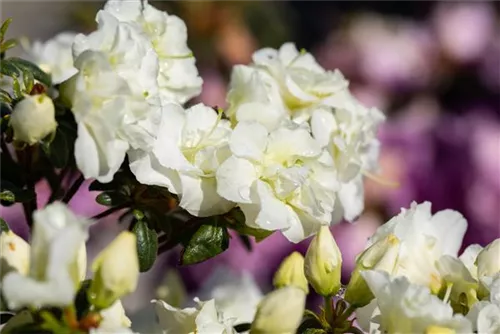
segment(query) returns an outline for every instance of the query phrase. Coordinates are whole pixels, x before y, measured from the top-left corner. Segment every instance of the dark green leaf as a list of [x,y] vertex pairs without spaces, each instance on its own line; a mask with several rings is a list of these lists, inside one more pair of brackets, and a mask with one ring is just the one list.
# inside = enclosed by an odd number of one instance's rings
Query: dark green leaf
[[[29,310],[23,310],[18,313],[11,319],[5,325],[2,329],[2,334],[5,333],[35,333],[33,326],[34,324],[34,320],[33,316]],[[31,328],[31,331],[27,330]]]
[[23,70],[23,72],[24,72],[28,71],[32,73],[35,79],[48,86],[51,86],[51,79],[50,75],[41,70],[38,66],[26,60],[19,58],[9,58],[9,61],[16,65],[19,68]]
[[5,152],[1,152],[0,156],[1,170],[2,181],[7,180],[21,188],[25,185],[24,181],[21,174],[22,170],[18,164],[10,158]]
[[303,334],[327,334],[327,332],[323,329],[312,328],[308,328],[301,332]]
[[251,327],[251,323],[243,323],[234,326],[234,330],[238,333],[241,333],[249,331]]
[[90,278],[89,280],[86,280],[81,283],[80,288],[76,295],[74,300],[74,304],[76,308],[76,313],[77,319],[81,319],[89,309],[91,305],[89,301],[88,302],[87,292],[90,286],[91,282]]
[[0,193],[0,200],[3,201],[10,203],[14,203],[16,199],[14,194],[12,191],[8,190],[5,190]]
[[112,207],[124,204],[125,203],[129,200],[126,196],[118,192],[114,191],[107,191],[109,192],[104,192],[100,194],[96,197],[96,202],[102,205]]
[[158,236],[155,230],[150,228],[146,222],[142,220],[135,223],[132,231],[136,235],[137,241],[137,248],[139,264],[140,271],[144,272],[150,269],[153,265],[155,261],[157,256],[158,246]]
[[8,225],[4,219],[0,218],[0,233],[3,232],[8,232],[10,229]]
[[0,73],[6,76],[13,78],[20,78],[22,75],[22,70],[18,67],[12,62],[11,62],[9,58],[8,60],[2,60],[0,63]]
[[2,24],[0,28],[0,40],[2,40],[3,41],[5,34],[8,28],[12,21],[12,18],[7,18]]
[[56,168],[62,168],[66,166],[68,162],[69,156],[69,148],[67,139],[65,133],[59,129],[57,129],[55,135],[50,139],[42,143],[41,147],[47,157]]
[[10,39],[4,42],[3,42],[0,48],[0,53],[2,53],[16,46],[17,44],[17,40],[15,39]]
[[0,311],[0,324],[4,324],[16,315],[12,312]]
[[14,202],[28,202],[36,198],[36,194],[34,189],[23,189],[19,187],[8,181],[2,180],[0,185],[2,197],[1,199],[5,201],[10,201],[11,193],[14,197]]
[[202,225],[192,236],[182,252],[181,263],[183,265],[188,265],[202,262],[219,254],[226,250],[229,245],[229,235],[226,227],[213,225]]
[[3,89],[0,89],[0,102],[2,102],[10,104],[12,101],[12,99],[9,93]]

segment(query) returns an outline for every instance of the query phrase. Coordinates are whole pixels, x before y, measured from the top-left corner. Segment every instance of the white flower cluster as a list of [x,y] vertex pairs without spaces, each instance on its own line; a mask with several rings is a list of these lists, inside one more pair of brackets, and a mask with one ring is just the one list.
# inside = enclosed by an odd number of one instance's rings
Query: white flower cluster
[[[75,216],[63,203],[55,202],[34,213],[34,223],[30,245],[11,231],[0,233],[0,254],[2,303],[6,303],[9,309],[14,311],[27,307],[34,309],[48,307],[67,307],[73,305],[76,294],[85,278],[87,263],[87,257],[85,244],[91,221]],[[123,232],[96,258],[92,266],[94,278],[90,287],[91,302],[100,308],[99,315],[101,319],[97,326],[92,327],[91,333],[107,333],[115,331],[121,333],[132,333],[129,329],[131,322],[126,316],[119,298],[135,290],[139,273],[135,235],[130,232]],[[5,326],[15,326],[17,316],[24,317],[21,311]]]
[[202,104],[186,109],[181,105],[201,92],[202,81],[195,66],[195,59],[187,45],[186,26],[181,19],[156,9],[143,0],[128,1],[110,0],[97,15],[98,29],[89,35],[77,35],[72,44],[74,63],[70,67],[65,60],[59,69],[46,64],[56,45],[68,49],[67,34],[36,48],[42,51],[39,64],[59,73],[77,73],[61,84],[62,99],[71,107],[78,125],[78,136],[75,146],[75,161],[85,177],[110,182],[128,154],[131,169],[140,183],[166,187],[180,198],[180,206],[193,215],[202,217],[226,213],[236,205],[244,212],[248,226],[272,231],[279,230],[292,242],[298,242],[318,231],[320,227],[343,219],[354,220],[363,210],[363,175],[377,169],[378,145],[376,137],[377,127],[385,118],[379,110],[365,108],[349,92],[348,83],[339,71],[327,71],[319,65],[311,54],[297,50],[292,43],[284,44],[279,50],[263,49],[254,53],[252,64],[234,66],[227,100],[229,104],[227,111],[216,110]]
[[[500,329],[500,238],[483,248],[478,245],[471,245],[459,257],[458,255],[467,226],[467,222],[460,213],[452,210],[446,210],[431,214],[431,204],[426,202],[418,205],[414,202],[410,209],[406,210],[380,227],[369,241],[366,250],[357,257],[357,267],[347,288],[345,299],[358,306],[367,305],[357,310],[357,318],[361,326],[371,333],[487,333],[497,333]],[[364,288],[366,282],[368,290]]]

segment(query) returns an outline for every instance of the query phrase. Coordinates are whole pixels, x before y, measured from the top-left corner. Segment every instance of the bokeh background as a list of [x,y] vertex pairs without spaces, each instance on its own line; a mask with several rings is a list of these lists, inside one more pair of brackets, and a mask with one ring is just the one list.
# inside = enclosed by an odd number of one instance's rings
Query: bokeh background
[[[344,256],[344,280],[348,279],[356,255],[376,228],[412,202],[432,201],[434,211],[450,208],[460,211],[470,223],[463,246],[473,243],[486,244],[500,236],[500,9],[499,2],[368,1],[303,1],[201,1],[151,1],[152,4],[184,19],[188,27],[189,43],[197,59],[197,65],[204,80],[203,92],[196,101],[224,108],[228,80],[232,65],[250,62],[252,51],[262,47],[279,47],[283,42],[291,41],[313,53],[321,65],[328,69],[339,68],[350,81],[350,86],[355,95],[367,105],[379,107],[388,117],[379,134],[382,144],[380,160],[382,181],[366,180],[365,211],[355,224],[342,223],[331,228]],[[271,288],[272,275],[283,258],[295,249],[305,254],[308,240],[295,246],[276,234],[253,247],[253,252],[248,252],[238,238],[233,238],[228,252],[202,264],[184,268],[177,267],[178,250],[161,255],[151,272],[142,275],[139,290],[124,301],[127,310],[141,321],[141,311],[155,295],[169,268],[179,272],[188,293],[195,294],[212,272],[222,265],[235,272],[250,272],[264,292]],[[45,40],[62,31],[90,32],[95,28],[94,15],[104,2],[2,1],[0,14],[3,19],[11,16],[14,20],[9,35]],[[94,257],[121,228],[115,222],[117,216],[112,216],[94,225],[88,245],[89,258]],[[76,212],[90,216],[105,210],[94,202],[95,195],[81,190],[71,203]],[[22,215],[14,208],[2,209],[2,214],[22,236],[27,237]],[[38,184],[43,193],[44,184]]]

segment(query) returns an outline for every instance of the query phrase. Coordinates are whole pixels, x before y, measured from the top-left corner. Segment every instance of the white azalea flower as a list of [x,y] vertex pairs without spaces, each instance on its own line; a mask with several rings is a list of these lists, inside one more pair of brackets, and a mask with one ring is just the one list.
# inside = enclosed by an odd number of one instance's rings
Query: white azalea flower
[[65,306],[71,304],[80,282],[85,276],[86,263],[85,244],[89,222],[84,219],[76,217],[64,204],[56,202],[41,210],[35,212],[33,216],[34,222],[32,233],[29,276],[25,276],[17,272],[10,272],[4,278],[2,284],[3,293],[10,309],[17,309],[24,306]]
[[442,288],[442,278],[436,266],[436,262],[444,255],[449,255],[453,257],[457,257],[467,226],[467,222],[460,213],[452,210],[446,210],[440,211],[433,215],[431,213],[431,202],[426,202],[417,205],[414,201],[409,209],[403,209],[400,214],[378,228],[374,235],[368,241],[367,248],[391,234],[398,238],[400,243],[398,260],[391,275],[396,276],[406,276],[413,283],[429,287],[435,294]]
[[449,290],[449,300],[451,304],[456,310],[458,312],[460,307],[466,306],[465,307],[469,308],[478,301],[477,294],[478,284],[477,280],[473,278],[466,266],[457,258],[449,255],[445,255],[440,258],[436,264],[438,270],[445,284]]
[[374,271],[363,271],[362,275],[376,298],[376,302],[380,313],[376,318],[372,318],[372,322],[377,323],[380,327],[372,327],[372,333],[383,333],[394,334],[399,333],[403,334],[408,333],[437,333],[449,331],[456,333],[471,333],[472,329],[472,325],[466,318],[461,315],[454,315],[451,306],[447,304],[432,294],[428,288],[421,286],[411,284],[406,277],[399,277],[392,280],[388,274],[384,272]]
[[104,11],[111,14],[121,21],[138,25],[148,38],[158,57],[159,63],[159,72],[157,78],[160,93],[165,100],[180,103],[184,103],[200,93],[203,81],[199,76],[191,51],[187,45],[187,31],[185,23],[178,17],[159,10],[149,4],[147,0],[109,0],[105,6]]
[[25,58],[36,64],[45,72],[51,74],[53,84],[59,84],[66,80],[75,74],[77,70],[73,65],[72,45],[77,34],[73,32],[63,32],[44,42],[38,41],[34,41],[33,44],[25,46],[26,52]]
[[492,242],[479,252],[476,261],[478,273],[478,277],[491,277],[500,272],[500,259],[499,261],[500,253],[500,237]]
[[98,24],[98,29],[87,36],[82,34],[76,35],[73,47],[73,52],[75,59],[86,50],[99,51],[105,54],[108,59],[111,66],[117,73],[121,77],[126,80],[133,94],[150,98],[154,97],[158,92],[158,87],[156,79],[158,72],[158,58],[148,39],[136,25],[118,21],[113,15],[105,11],[100,10],[97,15],[96,20]]
[[128,117],[131,93],[126,81],[115,73],[104,52],[86,51],[76,59],[75,65],[80,71],[62,85],[61,92],[64,99],[70,103],[78,126],[78,137],[75,143],[75,158],[79,169],[86,178],[95,178],[102,182],[110,182],[123,161],[126,153],[130,146],[126,138],[126,128],[125,121]]
[[102,331],[108,331],[117,330],[123,328],[128,328],[132,325],[130,319],[126,316],[125,311],[122,304],[120,300],[115,301],[109,308],[105,309],[100,312],[102,319],[99,325],[99,329],[102,333]]
[[227,99],[229,107],[225,112],[234,124],[245,121],[255,121],[260,123],[266,127],[269,131],[276,129],[284,120],[290,118],[281,97],[279,87],[275,80],[267,72],[261,71],[251,66],[235,65],[232,70],[230,84]]
[[348,91],[337,94],[335,101],[335,109],[323,107],[317,109],[312,113],[311,124],[312,134],[322,147],[326,148],[333,158],[342,185],[339,195],[340,205],[335,215],[339,219],[343,217],[351,222],[360,215],[364,207],[363,173],[377,170],[379,149],[380,144],[376,137],[379,125],[384,121],[385,117],[380,111],[374,108],[369,109],[360,104]]
[[483,247],[477,244],[471,244],[473,245],[469,245],[459,257],[459,258],[468,270],[472,277],[477,280],[478,279],[477,266],[476,261],[478,254],[482,251]]
[[18,272],[22,275],[27,275],[29,268],[29,262],[30,248],[29,244],[9,229],[9,231],[0,233],[0,280],[8,273],[13,271]]
[[298,51],[293,43],[286,43],[281,46],[279,50],[268,48],[261,49],[254,53],[253,58],[253,66],[270,75],[276,82],[280,90],[282,99],[291,117],[299,123],[309,119],[311,113],[315,107],[347,89],[348,83],[343,76],[338,70],[332,71],[327,71],[319,65],[311,54],[306,52]]
[[205,299],[214,299],[217,309],[223,314],[224,318],[228,320],[232,319],[234,325],[245,323],[251,323],[255,315],[256,310],[259,303],[262,299],[263,295],[260,289],[254,280],[251,274],[245,272],[239,276],[228,268],[219,266],[205,282],[201,290],[197,293]]
[[224,213],[230,210],[234,204],[218,195],[217,191],[215,174],[220,165],[230,154],[228,141],[231,133],[231,129],[228,121],[222,120],[212,108],[199,104],[185,110],[177,104],[167,104],[163,109],[162,119],[157,137],[152,152],[147,152],[139,150],[130,152],[129,157],[131,169],[140,183],[167,187],[171,192],[180,196],[180,206],[195,216],[210,216]]
[[490,292],[490,297],[488,301],[480,301],[473,305],[466,317],[473,323],[473,328],[477,333],[486,334],[496,334],[500,333],[500,273],[493,280],[489,286]]
[[164,334],[175,334],[179,333],[194,334],[231,334],[236,333],[232,326],[232,321],[224,320],[223,316],[216,308],[214,300],[204,302],[194,299],[198,304],[198,308],[191,308],[179,309],[171,306],[163,301],[157,300],[153,300],[156,306],[156,312],[162,329]]
[[230,141],[230,148],[233,155],[222,164],[217,171],[217,191],[223,197],[238,204],[245,215],[247,225],[268,230],[280,230],[291,242],[298,242],[318,231],[321,226],[330,224],[337,189],[336,174],[328,155],[324,153],[318,144],[305,128],[282,127],[270,132],[261,124],[254,122],[241,122],[234,128]]

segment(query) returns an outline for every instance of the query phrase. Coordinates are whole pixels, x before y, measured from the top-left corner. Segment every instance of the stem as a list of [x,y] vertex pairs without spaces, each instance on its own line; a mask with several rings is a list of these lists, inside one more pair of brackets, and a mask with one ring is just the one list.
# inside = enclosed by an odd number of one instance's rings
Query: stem
[[[24,170],[24,180],[28,189],[35,191],[34,180],[33,182],[31,169],[32,161],[32,155],[33,151],[32,147],[27,147],[26,149],[18,153],[18,159]],[[35,198],[27,202],[22,202],[23,209],[26,219],[28,226],[31,230],[33,223],[33,216],[32,218],[33,213],[36,209],[36,195]]]
[[77,180],[76,179],[64,196],[62,200],[63,203],[69,203],[78,190],[85,180],[83,175],[80,175]]
[[341,324],[349,318],[353,313],[356,309],[356,307],[352,305],[349,305],[349,306],[336,321],[337,324]]
[[103,218],[115,212],[128,207],[131,203],[124,203],[122,204],[117,206],[109,209],[96,215],[91,218],[93,220],[98,220]]
[[1,141],[0,143],[2,152],[5,154],[5,158],[11,162],[15,162],[14,161],[9,150],[3,137],[2,135]]
[[50,196],[48,201],[47,204],[49,204],[55,201],[57,198],[59,194],[60,189],[61,189],[64,178],[66,175],[68,171],[68,169],[66,168],[62,170],[58,176],[58,180],[56,184],[56,188],[53,189]]
[[331,296],[326,296],[324,297],[325,309],[325,317],[328,323],[331,323],[333,319],[334,313],[333,309],[332,300]]

